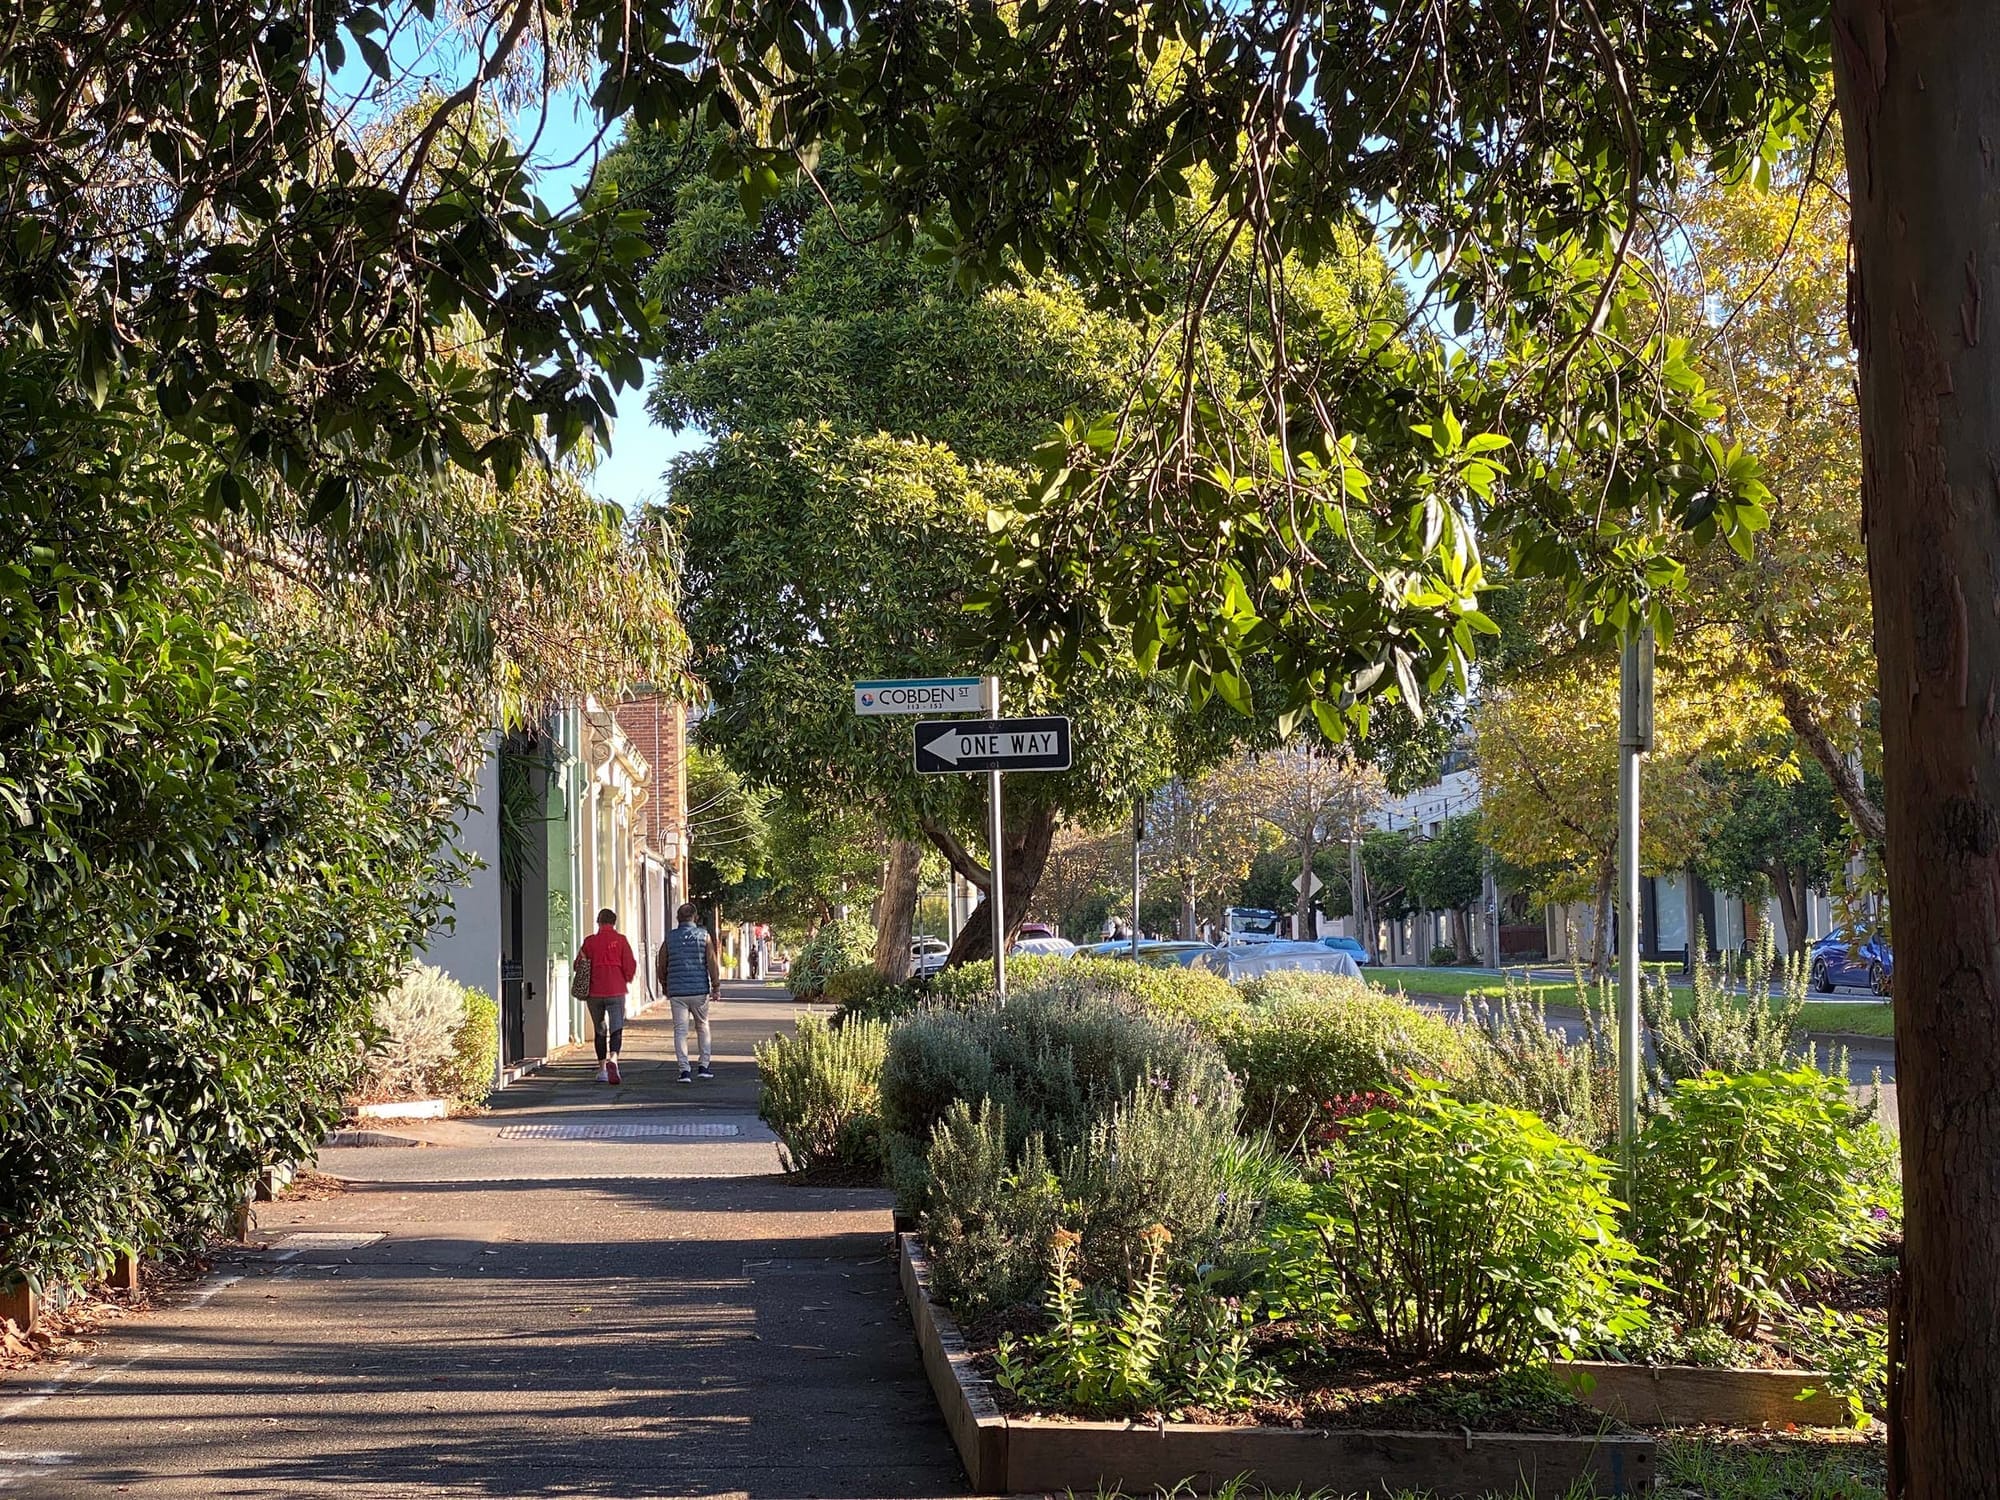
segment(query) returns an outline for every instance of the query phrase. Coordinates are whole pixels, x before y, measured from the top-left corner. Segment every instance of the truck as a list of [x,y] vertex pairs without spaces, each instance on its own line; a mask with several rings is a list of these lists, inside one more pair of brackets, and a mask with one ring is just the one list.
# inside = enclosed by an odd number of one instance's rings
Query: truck
[[1223,912],[1224,924],[1223,942],[1227,944],[1254,943],[1281,941],[1289,937],[1286,918],[1273,910],[1245,907],[1227,907]]

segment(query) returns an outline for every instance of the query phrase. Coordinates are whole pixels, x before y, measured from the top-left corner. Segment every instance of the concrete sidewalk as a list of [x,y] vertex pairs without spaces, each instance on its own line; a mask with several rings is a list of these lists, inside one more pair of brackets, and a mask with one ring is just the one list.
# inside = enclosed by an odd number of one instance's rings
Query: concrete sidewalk
[[[348,1191],[323,1201],[265,1205],[252,1248],[231,1252],[186,1306],[132,1322],[84,1365],[0,1385],[0,1490],[25,1495],[268,1496],[938,1496],[964,1493],[964,1479],[924,1378],[898,1294],[886,1192],[792,1187],[776,1175],[775,1146],[755,1120],[754,1042],[790,1019],[783,991],[733,985],[716,1026],[717,1081],[704,1087],[675,1083],[670,1020],[663,1010],[627,1028],[628,1084],[617,1090],[593,1084],[594,1061],[566,1061],[508,1091],[485,1118],[394,1132],[428,1141],[416,1147],[325,1151],[320,1168],[350,1180]],[[665,1133],[693,1125],[737,1125],[736,1135]]]

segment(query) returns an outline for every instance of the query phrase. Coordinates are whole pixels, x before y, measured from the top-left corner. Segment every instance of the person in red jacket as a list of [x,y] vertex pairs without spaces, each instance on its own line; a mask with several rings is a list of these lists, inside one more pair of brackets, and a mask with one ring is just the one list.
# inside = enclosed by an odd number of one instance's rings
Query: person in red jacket
[[598,1083],[620,1084],[619,1058],[628,988],[637,971],[636,957],[627,939],[616,927],[616,912],[606,907],[597,914],[597,930],[584,940],[578,958],[590,961],[590,982],[587,1003],[592,1019],[596,1054],[600,1063],[597,1079]]

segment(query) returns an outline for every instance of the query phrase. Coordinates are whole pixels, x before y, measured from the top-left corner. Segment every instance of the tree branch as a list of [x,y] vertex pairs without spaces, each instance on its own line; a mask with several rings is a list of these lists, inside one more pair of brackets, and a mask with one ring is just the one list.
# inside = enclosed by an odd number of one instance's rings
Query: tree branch
[[990,875],[988,869],[975,860],[960,841],[947,829],[927,817],[920,825],[925,836],[942,854],[953,869],[983,894],[990,890]]

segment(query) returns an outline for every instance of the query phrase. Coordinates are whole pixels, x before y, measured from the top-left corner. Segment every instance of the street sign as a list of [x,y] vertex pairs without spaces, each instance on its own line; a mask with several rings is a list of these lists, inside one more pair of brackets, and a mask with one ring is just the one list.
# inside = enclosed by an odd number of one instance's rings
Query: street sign
[[1308,898],[1318,893],[1323,884],[1314,871],[1302,870],[1301,875],[1292,882],[1295,888],[1300,890]]
[[856,682],[853,686],[855,712],[864,715],[895,715],[982,712],[992,711],[996,707],[987,700],[986,679],[978,677],[903,679]]
[[1071,722],[1067,717],[1051,716],[1009,719],[920,721],[913,727],[916,770],[930,775],[985,771],[1007,772],[1065,770],[1071,766]]

